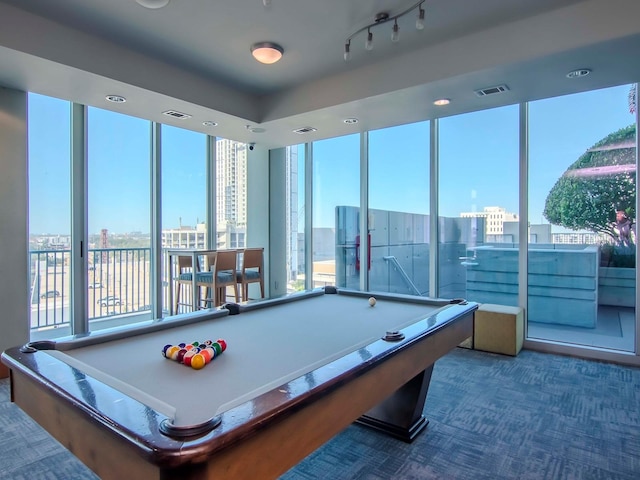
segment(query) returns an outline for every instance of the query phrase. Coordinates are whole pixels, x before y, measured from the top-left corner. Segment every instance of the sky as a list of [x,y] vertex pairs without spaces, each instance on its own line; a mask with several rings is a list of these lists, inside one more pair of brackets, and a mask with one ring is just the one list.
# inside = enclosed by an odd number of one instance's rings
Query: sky
[[[97,108],[88,108],[87,148],[88,206],[89,234],[98,234],[104,227],[112,233],[150,232],[150,122]],[[70,149],[69,142],[70,120],[69,103],[39,95],[29,94],[29,175],[30,197],[30,233],[35,234],[49,233],[66,235],[70,230]],[[163,212],[162,221],[165,228],[177,228],[180,224],[192,226],[205,220],[206,210],[206,135],[170,126],[162,125],[162,172]]]
[[[456,218],[462,212],[483,211],[484,207],[499,206],[516,215],[519,209],[518,178],[519,152],[519,105],[513,105],[499,108],[444,118],[439,121],[440,138],[439,197],[440,215]],[[542,214],[546,197],[551,189],[567,168],[592,146],[609,134],[635,122],[628,108],[629,85],[532,102],[529,106],[529,217],[530,223],[547,223]],[[369,147],[369,207],[424,214],[429,212],[429,122],[414,124],[370,132]],[[314,225],[333,227],[333,210],[329,206],[342,205],[358,206],[359,202],[359,134],[314,143]]]
[[[488,206],[499,206],[518,214],[519,106],[514,105],[440,119],[440,183],[439,202],[442,216],[459,216],[460,212],[481,211]],[[149,232],[150,158],[150,122],[95,108],[88,108],[88,202],[89,234],[95,234],[105,227],[110,233]],[[529,103],[529,154],[530,158],[529,217],[531,223],[546,223],[542,216],[546,195],[567,168],[589,148],[610,133],[633,123],[628,104],[629,85]],[[33,94],[29,94],[29,160],[30,234],[68,234],[70,230],[70,115],[68,102]],[[427,214],[429,210],[429,121],[369,132],[369,208]],[[162,132],[162,181],[163,229],[204,222],[206,212],[206,135],[163,125]],[[314,142],[314,226],[334,227],[335,205],[357,206],[359,202],[359,134]]]

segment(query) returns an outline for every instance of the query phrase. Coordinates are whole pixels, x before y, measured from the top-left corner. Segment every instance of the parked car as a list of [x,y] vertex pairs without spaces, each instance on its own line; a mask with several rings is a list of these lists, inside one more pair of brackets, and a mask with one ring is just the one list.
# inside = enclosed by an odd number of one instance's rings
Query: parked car
[[53,291],[48,291],[42,294],[40,297],[44,299],[45,298],[53,298],[58,297],[60,296],[60,292],[56,290],[51,290]]
[[97,304],[98,303],[103,307],[111,306],[120,305],[121,302],[119,298],[115,296],[108,296],[97,300]]
[[91,289],[97,289],[102,288],[102,286],[100,282],[95,282],[91,284],[89,284],[88,288]]

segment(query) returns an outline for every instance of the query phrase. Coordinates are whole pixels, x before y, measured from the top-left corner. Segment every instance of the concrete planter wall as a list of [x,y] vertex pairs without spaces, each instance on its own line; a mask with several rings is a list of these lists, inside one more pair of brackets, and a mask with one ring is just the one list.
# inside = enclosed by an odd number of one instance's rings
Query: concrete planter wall
[[622,307],[635,307],[635,290],[636,284],[635,280],[636,270],[632,268],[600,267],[598,276],[599,302],[600,305],[608,305]]
[[[529,249],[528,300],[528,321],[533,322],[567,325],[594,328],[597,320],[599,251],[597,246],[591,246],[580,249],[565,249],[553,248]],[[467,267],[467,298],[483,303],[494,303],[514,306],[518,305],[518,249],[486,246],[474,249],[475,263]]]

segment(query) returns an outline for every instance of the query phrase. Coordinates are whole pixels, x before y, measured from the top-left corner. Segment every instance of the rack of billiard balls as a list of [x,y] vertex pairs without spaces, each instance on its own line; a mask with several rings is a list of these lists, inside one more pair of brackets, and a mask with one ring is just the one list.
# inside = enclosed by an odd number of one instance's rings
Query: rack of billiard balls
[[226,350],[227,346],[226,340],[220,339],[215,341],[207,340],[203,342],[194,342],[190,344],[181,343],[177,345],[173,345],[169,344],[164,346],[162,353],[165,358],[173,360],[198,370],[201,369]]

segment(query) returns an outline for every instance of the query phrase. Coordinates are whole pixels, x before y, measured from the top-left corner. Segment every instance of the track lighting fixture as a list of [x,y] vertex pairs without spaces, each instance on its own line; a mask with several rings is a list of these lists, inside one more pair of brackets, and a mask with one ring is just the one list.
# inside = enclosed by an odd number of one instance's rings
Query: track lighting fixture
[[373,35],[372,28],[387,22],[394,21],[391,33],[391,38],[392,42],[398,42],[400,38],[399,33],[398,19],[403,16],[417,9],[418,13],[416,20],[416,30],[423,30],[425,26],[424,22],[425,16],[425,10],[422,6],[426,0],[421,0],[403,11],[395,15],[391,15],[387,12],[381,12],[375,15],[374,20],[371,24],[365,26],[356,31],[345,40],[344,57],[345,61],[349,60],[351,55],[350,46],[353,38],[362,32],[366,31],[367,35],[365,41],[365,50],[373,50]]

